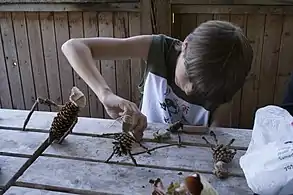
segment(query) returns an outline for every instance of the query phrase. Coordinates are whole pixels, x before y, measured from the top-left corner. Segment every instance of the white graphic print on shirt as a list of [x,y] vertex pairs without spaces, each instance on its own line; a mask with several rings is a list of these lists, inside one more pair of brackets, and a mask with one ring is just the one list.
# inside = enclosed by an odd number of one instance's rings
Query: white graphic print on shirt
[[180,120],[185,124],[196,125],[207,125],[208,121],[209,113],[207,110],[200,106],[193,104],[191,104],[180,98],[176,95],[168,84],[166,79],[149,72],[149,73],[145,81],[143,99],[142,106],[141,110],[143,114],[147,116],[148,122],[169,123],[173,123]]

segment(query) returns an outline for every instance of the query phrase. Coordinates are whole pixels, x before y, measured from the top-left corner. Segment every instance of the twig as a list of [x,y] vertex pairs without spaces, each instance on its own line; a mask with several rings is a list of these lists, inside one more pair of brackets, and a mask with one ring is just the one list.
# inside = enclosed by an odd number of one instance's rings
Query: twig
[[144,151],[131,154],[134,156],[134,155],[138,155],[146,153],[148,153],[149,150],[149,152],[150,152],[158,149],[167,147],[174,146],[178,145],[178,143],[174,144],[169,144],[161,146],[155,147],[151,149],[150,149],[147,151]]

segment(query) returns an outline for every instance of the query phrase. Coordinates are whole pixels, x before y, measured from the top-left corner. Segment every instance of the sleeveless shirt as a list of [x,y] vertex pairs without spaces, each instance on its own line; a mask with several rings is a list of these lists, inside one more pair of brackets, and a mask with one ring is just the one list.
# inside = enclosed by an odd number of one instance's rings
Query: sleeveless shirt
[[178,56],[180,55],[180,51],[176,50],[175,45],[180,41],[165,35],[159,34],[153,36],[152,42],[149,51],[148,57],[146,61],[146,66],[143,77],[139,86],[142,97],[140,104],[141,112],[146,116],[149,123],[173,123],[179,120],[181,120],[183,124],[196,125],[207,125],[209,122],[210,111],[203,106],[205,104],[198,104],[196,99],[188,97],[175,83],[175,70]]

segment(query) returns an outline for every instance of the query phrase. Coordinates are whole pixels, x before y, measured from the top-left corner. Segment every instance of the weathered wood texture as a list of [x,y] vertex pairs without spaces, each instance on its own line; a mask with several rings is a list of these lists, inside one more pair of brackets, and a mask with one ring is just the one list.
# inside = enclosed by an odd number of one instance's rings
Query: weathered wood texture
[[[231,123],[232,127],[248,128],[252,128],[254,120],[254,114],[257,108],[270,104],[275,104],[279,105],[282,101],[287,84],[292,71],[292,67],[293,59],[290,53],[292,47],[293,37],[292,27],[293,17],[291,14],[284,14],[286,9],[292,9],[292,6],[284,6],[279,9],[274,6],[268,8],[268,6],[245,6],[239,5],[235,6],[221,5],[192,5],[192,1],[182,0],[173,0],[172,10],[174,14],[174,19],[172,25],[172,36],[176,37],[182,40],[196,27],[202,22],[208,19],[216,19],[229,21],[241,27],[249,39],[254,52],[254,56],[252,65],[252,69],[243,87],[235,96],[232,103]],[[270,1],[271,3],[278,1]],[[203,2],[198,4],[204,4]]]
[[[77,12],[0,12],[0,26],[1,30],[0,49],[0,104],[2,108],[25,109],[30,109],[37,97],[49,98],[59,104],[65,103],[69,97],[70,91],[73,85],[77,86],[84,92],[88,99],[86,108],[82,110],[81,116],[87,116],[103,118],[107,114],[104,114],[103,107],[94,93],[78,75],[72,69],[61,51],[61,47],[64,42],[70,38],[79,37],[93,37],[97,36],[114,37],[127,37],[140,34],[140,14],[135,12],[120,11],[116,12]],[[123,97],[133,101],[138,104],[140,96],[137,86],[141,77],[141,64],[138,58],[133,60],[117,61],[97,61],[97,67],[101,72],[113,91]],[[43,105],[39,105],[38,110],[49,111],[55,109]]]
[[[12,187],[8,189],[5,194],[23,194],[28,191],[31,194],[49,194],[56,195],[65,192],[80,194],[136,194],[149,195],[151,191],[151,187],[148,183],[149,179],[153,179],[158,177],[162,178],[166,186],[172,181],[181,180],[183,177],[196,171],[202,174],[217,190],[221,194],[225,194],[229,189],[229,194],[242,195],[252,194],[246,183],[243,173],[239,165],[239,159],[245,152],[250,140],[251,134],[251,130],[221,129],[213,129],[218,136],[220,142],[227,143],[232,137],[236,139],[235,143],[233,147],[239,148],[236,156],[230,167],[231,175],[228,179],[223,181],[216,178],[212,173],[213,166],[211,150],[201,139],[202,134],[182,135],[182,139],[187,146],[181,149],[176,146],[163,148],[153,151],[151,155],[145,154],[134,156],[138,163],[138,167],[135,167],[129,157],[113,157],[109,164],[104,162],[112,152],[112,139],[108,137],[101,137],[102,133],[121,132],[121,124],[108,119],[97,119],[80,117],[78,122],[71,135],[67,137],[62,145],[55,144],[51,144],[35,162],[28,166],[23,175],[19,177]],[[0,113],[0,147],[0,157],[11,158],[29,157],[45,139],[48,135],[48,130],[53,118],[57,114],[52,112],[35,112],[28,124],[27,132],[20,131],[24,120],[29,111],[0,109]],[[172,139],[157,143],[153,138],[153,133],[159,129],[168,127],[163,124],[149,124],[144,136],[143,144],[149,148],[173,143],[177,141],[177,135],[172,135]],[[16,172],[7,171],[7,180]],[[6,170],[8,166],[12,165],[0,163],[2,169]],[[134,152],[144,151],[139,147],[134,147]],[[209,139],[212,138],[208,135],[204,135]]]
[[[32,4],[22,4],[17,7],[11,7],[10,12],[1,12],[1,6],[15,6],[11,1],[7,0],[6,4],[0,4],[0,27],[1,33],[0,46],[0,104],[1,108],[30,109],[37,96],[48,97],[58,103],[65,103],[68,99],[71,87],[76,84],[87,96],[88,104],[81,114],[85,116],[109,118],[95,94],[71,68],[61,52],[61,45],[71,37],[90,37],[97,36],[126,37],[140,34],[163,33],[183,40],[185,36],[201,23],[207,20],[217,19],[230,21],[240,26],[249,38],[254,51],[254,57],[251,72],[244,86],[235,96],[232,103],[231,123],[232,127],[247,128],[252,128],[254,115],[257,108],[270,104],[280,104],[292,70],[291,66],[293,59],[290,53],[293,41],[292,33],[293,11],[293,1],[271,0],[267,1],[261,0],[254,1],[250,0],[230,1],[226,0],[198,1],[186,0],[143,0],[139,1],[133,0],[110,1],[98,0],[94,6],[93,1],[67,0],[50,1],[48,5],[35,3],[44,1],[24,1]],[[144,64],[140,59],[115,61],[109,60],[97,61],[96,65],[113,91],[118,94],[139,104],[140,96],[137,87],[139,83]],[[37,110],[48,111],[55,109],[40,105]],[[36,9],[32,6],[44,6]]]

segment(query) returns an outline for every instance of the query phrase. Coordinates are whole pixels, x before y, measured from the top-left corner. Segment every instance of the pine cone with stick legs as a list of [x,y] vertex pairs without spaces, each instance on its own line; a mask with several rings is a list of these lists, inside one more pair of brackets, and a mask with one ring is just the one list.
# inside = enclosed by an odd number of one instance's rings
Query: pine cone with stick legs
[[84,94],[76,87],[71,88],[71,95],[70,93],[69,101],[64,104],[66,105],[59,105],[49,99],[45,99],[38,97],[25,120],[23,127],[24,131],[30,119],[38,104],[43,104],[56,107],[58,110],[57,116],[55,117],[54,118],[50,128],[48,143],[53,143],[51,142],[55,141],[60,144],[62,143],[62,142],[69,133],[71,133],[78,120],[78,114],[80,110],[86,106],[86,98]]
[[202,139],[205,140],[208,145],[210,145],[211,148],[213,152],[214,168],[213,172],[216,176],[220,178],[227,178],[229,173],[227,168],[226,167],[233,159],[237,151],[236,149],[231,149],[230,147],[235,140],[236,139],[231,139],[229,143],[227,145],[219,144],[216,135],[213,131],[210,131],[210,136],[212,136],[214,140],[216,145],[212,145],[203,135]]

